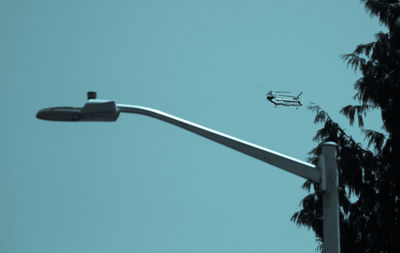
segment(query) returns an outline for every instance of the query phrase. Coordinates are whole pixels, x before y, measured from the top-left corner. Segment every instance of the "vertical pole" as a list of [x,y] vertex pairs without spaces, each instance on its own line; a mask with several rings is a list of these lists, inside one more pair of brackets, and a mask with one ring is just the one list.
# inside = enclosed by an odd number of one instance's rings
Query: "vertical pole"
[[323,188],[323,237],[324,235],[323,253],[340,253],[340,228],[339,211],[338,188],[338,179],[337,156],[337,147],[336,143],[332,142],[326,142],[321,145],[321,154],[323,158],[320,162],[321,162],[321,176],[325,177],[323,180],[321,177],[321,182],[325,182],[325,191]]

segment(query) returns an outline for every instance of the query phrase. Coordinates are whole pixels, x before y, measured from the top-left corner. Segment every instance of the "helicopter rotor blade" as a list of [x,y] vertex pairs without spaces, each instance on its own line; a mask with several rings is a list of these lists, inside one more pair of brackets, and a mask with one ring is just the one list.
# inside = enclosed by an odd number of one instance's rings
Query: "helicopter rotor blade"
[[265,88],[265,87],[258,84],[257,85],[258,87],[269,91],[271,92],[280,93],[291,93],[293,92],[285,91],[277,91],[271,90],[267,88]]
[[257,86],[260,88],[267,90],[270,90],[258,84]]

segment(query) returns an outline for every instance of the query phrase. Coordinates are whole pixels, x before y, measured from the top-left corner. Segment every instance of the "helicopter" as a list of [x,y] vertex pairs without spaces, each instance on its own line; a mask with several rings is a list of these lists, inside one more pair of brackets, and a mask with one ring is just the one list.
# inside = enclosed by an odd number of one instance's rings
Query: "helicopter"
[[276,108],[278,105],[287,106],[295,106],[297,110],[299,106],[302,106],[302,104],[299,98],[303,92],[300,92],[297,96],[291,95],[285,95],[286,93],[290,93],[292,92],[280,91],[269,91],[266,95],[266,99],[275,105]]

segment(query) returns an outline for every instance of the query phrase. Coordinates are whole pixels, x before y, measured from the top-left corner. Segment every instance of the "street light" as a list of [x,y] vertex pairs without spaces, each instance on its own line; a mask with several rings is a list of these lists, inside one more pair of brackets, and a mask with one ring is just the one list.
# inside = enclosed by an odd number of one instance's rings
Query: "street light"
[[321,153],[318,168],[314,165],[254,144],[225,134],[180,118],[160,111],[155,109],[133,105],[117,104],[113,101],[96,99],[96,92],[88,92],[88,101],[82,108],[78,107],[55,107],[43,109],[38,112],[36,117],[43,120],[60,121],[116,121],[120,112],[142,114],[164,121],[197,134],[255,158],[299,176],[313,181],[319,184],[323,194],[323,216],[324,253],[340,253],[339,207],[338,198],[338,178],[336,152],[336,144],[332,142],[326,142],[321,145]]

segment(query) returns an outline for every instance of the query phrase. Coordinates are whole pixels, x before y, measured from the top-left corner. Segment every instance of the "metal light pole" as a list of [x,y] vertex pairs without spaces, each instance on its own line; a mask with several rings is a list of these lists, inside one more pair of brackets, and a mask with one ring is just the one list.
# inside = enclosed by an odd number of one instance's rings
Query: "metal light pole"
[[170,123],[238,151],[294,174],[320,184],[321,189],[323,192],[323,226],[324,244],[323,253],[340,253],[339,205],[338,200],[338,179],[336,153],[336,144],[332,142],[327,142],[322,144],[318,168],[314,165],[254,144],[225,134],[180,118],[160,111],[155,109],[133,105],[117,104],[113,101],[96,99],[96,92],[88,92],[88,101],[83,108],[75,107],[56,107],[43,109],[38,112],[36,116],[40,119],[56,121],[116,121],[119,116],[120,112],[129,113],[142,114]]
[[321,173],[321,189],[323,193],[322,199],[323,203],[323,224],[324,245],[323,253],[340,253],[340,232],[339,209],[338,186],[337,150],[337,145],[333,142],[326,142],[321,145],[321,154],[319,158],[319,165]]

